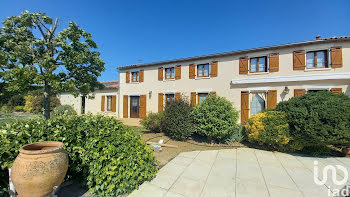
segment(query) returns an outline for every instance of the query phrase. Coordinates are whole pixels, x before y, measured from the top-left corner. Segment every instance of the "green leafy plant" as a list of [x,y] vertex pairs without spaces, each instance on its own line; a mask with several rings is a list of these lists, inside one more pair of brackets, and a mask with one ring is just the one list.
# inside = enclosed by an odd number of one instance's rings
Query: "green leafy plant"
[[24,106],[25,102],[25,100],[23,96],[21,95],[16,95],[12,96],[9,100],[7,105],[10,106],[14,107],[15,106]]
[[163,121],[164,116],[163,112],[158,112],[160,113],[152,113],[148,114],[145,118],[141,120],[141,124],[147,129],[153,132],[161,132],[162,130],[161,125],[162,119]]
[[161,121],[161,127],[163,132],[171,138],[177,140],[185,140],[191,136],[194,131],[192,119],[191,114],[192,108],[189,104],[188,102],[183,99],[179,99],[172,102],[166,105],[164,112],[163,111],[164,115],[163,121]]
[[71,105],[61,105],[57,107],[53,110],[53,113],[55,116],[60,115],[77,115],[77,113]]
[[6,113],[11,113],[13,110],[11,106],[7,106],[5,105],[1,107],[1,112]]
[[[31,112],[35,113],[39,113],[43,112],[44,106],[44,96],[42,95],[38,96],[34,96],[31,101]],[[50,109],[52,110],[60,105],[60,100],[55,96],[51,96],[50,101]]]
[[266,111],[260,113],[254,114],[248,121],[245,126],[245,128],[247,135],[248,141],[252,143],[256,143],[260,145],[266,145],[274,149],[282,151],[293,151],[298,147],[293,144],[293,138],[290,133],[288,122],[287,114],[283,112],[277,111]]
[[214,95],[211,95],[205,99],[202,103],[194,108],[192,113],[195,131],[197,134],[207,137],[210,141],[214,140],[217,141],[222,142],[229,138],[229,136],[236,127],[237,125],[237,121],[239,116],[239,112],[233,107],[232,103],[225,98]]
[[228,137],[225,141],[226,143],[241,142],[245,140],[246,140],[247,135],[246,137],[245,127],[243,125],[239,125],[235,128],[234,128]]
[[13,109],[13,111],[18,112],[24,112],[24,106],[15,106]]
[[316,93],[309,93],[299,97],[292,98],[287,101],[281,102],[277,105],[276,110],[283,111],[288,115],[288,121],[291,129],[291,133],[294,138],[302,142],[306,145],[310,144],[317,145],[350,145],[350,98],[344,94],[338,94],[338,95],[325,91],[321,91]]
[[69,116],[63,115],[61,116],[53,116],[50,120],[36,119],[25,121],[19,121],[0,126],[0,161],[1,167],[0,176],[2,181],[0,187],[0,191],[7,187],[8,174],[7,170],[12,164],[18,153],[19,148],[25,144],[40,141],[60,141],[65,144],[65,148],[68,153],[70,161],[67,177],[72,178],[80,179],[82,184],[87,185],[91,193],[101,196],[120,196],[132,191],[145,181],[149,181],[156,175],[157,169],[155,163],[155,158],[151,150],[141,139],[139,135],[135,135],[132,129],[124,125],[113,117],[97,116],[90,115],[78,116],[73,115]]

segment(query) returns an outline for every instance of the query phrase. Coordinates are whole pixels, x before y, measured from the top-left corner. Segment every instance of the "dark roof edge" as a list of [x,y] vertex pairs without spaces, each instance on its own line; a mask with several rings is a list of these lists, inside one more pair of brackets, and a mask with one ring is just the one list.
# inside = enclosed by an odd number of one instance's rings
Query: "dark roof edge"
[[244,53],[259,51],[264,50],[282,48],[295,46],[304,45],[314,44],[319,43],[336,42],[350,40],[350,36],[345,36],[343,37],[336,37],[328,38],[317,40],[304,41],[300,42],[290,43],[277,45],[262,47],[257,48],[240,50],[227,52],[213,54],[198,56],[183,58],[168,60],[163,61],[155,62],[140,64],[130,65],[117,67],[117,69],[122,70],[133,68],[150,66],[154,66],[156,65],[173,63],[178,62],[195,60],[207,58],[221,57],[223,56],[234,55]]

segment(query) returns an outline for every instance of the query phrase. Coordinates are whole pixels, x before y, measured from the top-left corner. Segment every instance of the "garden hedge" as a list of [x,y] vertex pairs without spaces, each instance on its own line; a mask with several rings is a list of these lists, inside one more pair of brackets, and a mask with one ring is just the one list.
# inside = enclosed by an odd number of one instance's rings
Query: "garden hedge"
[[[0,161],[1,169],[0,176],[1,180],[0,185],[0,191],[2,192],[6,189],[8,177],[7,170],[12,164],[18,153],[19,149],[22,145],[39,141],[60,141],[65,144],[65,148],[69,155],[69,168],[66,178],[73,178],[80,179],[82,184],[87,185],[91,193],[97,194],[101,196],[118,196],[128,193],[132,191],[145,181],[151,180],[156,174],[157,170],[154,156],[151,150],[131,128],[127,127],[112,117],[87,115],[81,116],[55,116],[48,120],[35,119],[26,121],[12,123],[0,126]],[[1,197],[4,193],[0,193]]]
[[205,99],[202,103],[194,108],[192,113],[195,131],[197,133],[208,138],[209,140],[213,140],[217,141],[222,142],[229,138],[233,131],[234,132],[237,125],[238,118],[240,113],[233,107],[232,103],[225,98],[214,95],[211,95]]
[[289,123],[291,129],[290,131],[293,137],[301,141],[307,145],[341,145],[350,146],[350,98],[344,94],[336,94],[326,91],[321,91],[316,93],[309,93],[299,97],[292,98],[287,101],[281,102],[277,105],[276,110],[287,112]]

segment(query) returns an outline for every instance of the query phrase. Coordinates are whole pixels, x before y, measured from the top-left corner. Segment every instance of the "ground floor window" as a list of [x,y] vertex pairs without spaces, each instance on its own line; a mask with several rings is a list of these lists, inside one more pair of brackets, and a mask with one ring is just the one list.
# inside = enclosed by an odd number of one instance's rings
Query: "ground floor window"
[[107,96],[107,111],[112,111],[112,96]]
[[262,112],[264,109],[265,111],[266,101],[265,103],[266,98],[266,94],[264,93],[252,93],[251,110],[251,115],[253,115],[257,113]]
[[175,99],[175,95],[173,94],[165,94],[166,101],[166,105],[170,104],[169,103],[174,101]]
[[317,92],[324,91],[330,91],[327,89],[321,89],[311,90],[313,89],[309,90],[308,89],[307,93]]
[[204,99],[208,97],[208,93],[198,93],[198,104],[201,104],[202,103]]

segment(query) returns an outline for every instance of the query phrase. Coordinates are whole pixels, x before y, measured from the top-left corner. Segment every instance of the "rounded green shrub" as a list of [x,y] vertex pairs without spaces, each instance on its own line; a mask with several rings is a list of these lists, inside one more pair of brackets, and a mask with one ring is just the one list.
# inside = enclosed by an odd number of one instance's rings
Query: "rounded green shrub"
[[76,115],[77,113],[71,105],[61,105],[57,107],[53,110],[53,115],[57,116],[58,115]]
[[4,113],[10,113],[14,110],[13,109],[11,106],[7,106],[5,105],[1,107],[1,112]]
[[[38,96],[34,96],[31,101],[31,108],[32,112],[37,113],[41,113],[43,111],[44,101],[44,96],[42,95]],[[50,99],[50,109],[52,110],[56,108],[56,107],[60,105],[60,100],[55,96],[51,96]]]
[[158,113],[152,113],[148,114],[145,118],[141,120],[141,124],[147,129],[153,132],[160,132],[162,131],[161,126],[161,122],[164,117],[163,111]]
[[225,141],[237,126],[237,121],[239,116],[239,112],[233,107],[232,103],[225,98],[214,95],[211,95],[205,99],[202,103],[194,108],[192,113],[195,131],[198,134],[206,137],[210,140],[214,140],[220,142]]
[[157,169],[155,163],[155,158],[149,147],[141,140],[140,136],[135,134],[131,128],[124,125],[113,117],[87,115],[81,116],[63,116],[55,116],[48,120],[36,119],[26,121],[16,122],[0,126],[0,161],[1,167],[0,176],[2,180],[0,187],[5,188],[8,180],[7,170],[12,164],[18,153],[19,149],[22,145],[39,141],[60,141],[64,143],[69,156],[69,167],[67,177],[78,179],[89,188],[90,192],[102,196],[120,196],[132,191],[145,181],[149,181],[156,175]]
[[18,112],[24,112],[24,106],[15,106],[13,109],[13,111]]
[[185,140],[191,136],[194,131],[192,119],[191,114],[192,108],[187,101],[181,99],[169,103],[165,108],[163,121],[161,121],[161,127],[163,132],[171,138],[177,140]]
[[247,137],[249,142],[254,143],[261,145],[266,145],[274,149],[282,151],[293,151],[300,148],[297,147],[294,143],[293,138],[290,133],[287,115],[286,113],[278,111],[267,111],[255,114],[248,120],[245,126],[246,134],[247,132]]
[[350,98],[344,94],[335,94],[325,91],[321,91],[314,93],[309,93],[299,97],[292,98],[287,101],[281,102],[277,105],[276,109],[287,113],[292,136],[305,144],[322,145],[350,145]]
[[7,104],[9,106],[13,106],[11,107],[18,106],[24,106],[25,102],[25,100],[23,96],[24,95],[21,95],[17,94],[19,95],[15,95],[10,98]]

